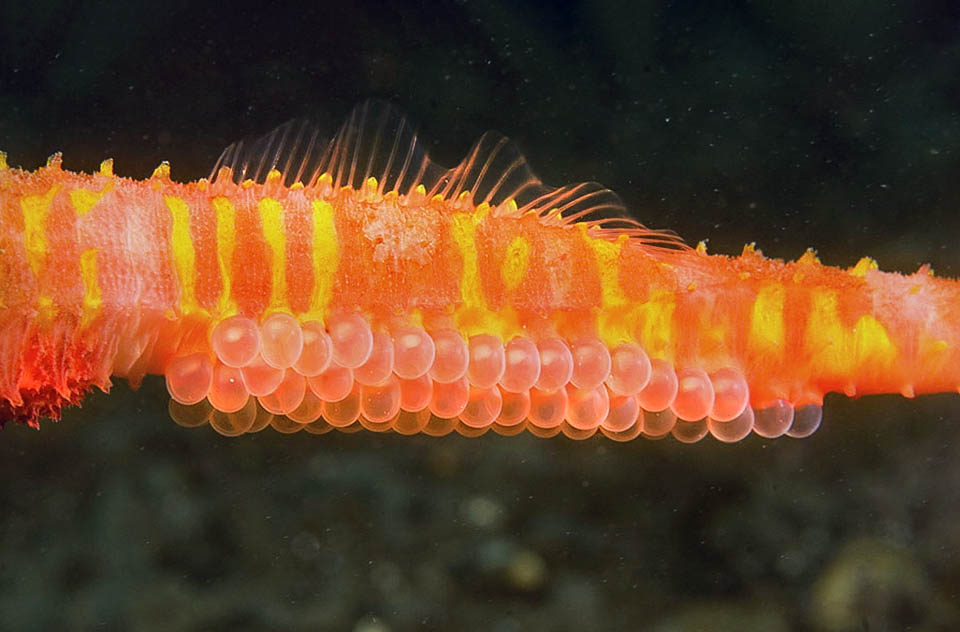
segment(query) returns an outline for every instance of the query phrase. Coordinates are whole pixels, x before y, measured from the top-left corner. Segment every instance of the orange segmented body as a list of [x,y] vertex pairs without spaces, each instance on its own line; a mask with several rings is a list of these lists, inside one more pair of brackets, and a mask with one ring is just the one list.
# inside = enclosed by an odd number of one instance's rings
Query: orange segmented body
[[957,390],[960,379],[960,282],[935,277],[924,268],[911,275],[881,272],[870,258],[847,270],[822,265],[812,251],[792,263],[766,259],[751,245],[738,257],[715,256],[625,218],[615,195],[593,183],[550,189],[534,177],[513,144],[492,133],[483,137],[460,166],[445,170],[429,160],[401,116],[387,105],[362,104],[330,142],[305,125],[287,125],[250,146],[234,145],[225,151],[210,180],[174,183],[165,164],[144,182],[117,177],[109,160],[92,176],[64,171],[57,156],[35,173],[10,168],[0,153],[0,419],[36,423],[75,403],[93,386],[106,390],[113,375],[137,384],[147,372],[166,376],[174,419],[185,425],[209,423],[224,435],[255,431],[269,425],[282,432],[366,429],[411,434],[518,432],[586,438],[598,432],[615,439],[669,435],[692,442],[709,433],[726,442],[754,434],[804,436],[817,429],[824,393],[927,393]]

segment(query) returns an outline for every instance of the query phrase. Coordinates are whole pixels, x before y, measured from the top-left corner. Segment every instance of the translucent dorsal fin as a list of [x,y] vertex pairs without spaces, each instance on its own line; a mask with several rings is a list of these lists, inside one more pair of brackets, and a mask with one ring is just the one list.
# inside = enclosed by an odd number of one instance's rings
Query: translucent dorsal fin
[[529,212],[535,212],[546,225],[585,223],[597,236],[613,239],[625,234],[651,248],[688,249],[678,236],[671,232],[649,229],[628,215],[619,197],[613,192],[594,182],[574,184],[559,188],[547,186],[535,176],[516,144],[495,131],[484,134],[458,166],[448,169],[431,161],[403,113],[389,103],[373,100],[358,105],[333,137],[327,139],[314,124],[301,120],[288,122],[255,141],[234,143],[223,151],[211,174],[211,180],[215,180],[223,167],[231,168],[233,180],[238,183],[247,179],[263,184],[272,170],[280,171],[282,183],[289,186],[299,181],[309,188],[324,173],[328,174],[335,188],[347,186],[358,190],[371,177],[376,178],[379,195],[393,190],[405,196],[422,184],[429,198],[438,195],[446,199],[459,199],[467,193],[473,204],[487,203],[499,216],[519,216]]
[[469,192],[475,204],[487,203],[495,206],[512,199],[519,204],[521,200],[533,199],[542,193],[546,188],[540,180],[535,177],[518,147],[506,137],[496,132],[487,132],[474,144],[469,153],[458,166],[448,171],[442,188],[433,192],[447,198],[457,198],[464,192]]
[[215,180],[222,168],[231,168],[233,180],[238,183],[248,179],[262,184],[271,170],[276,169],[282,173],[284,184],[291,185],[296,182],[311,182],[310,176],[319,164],[321,155],[326,151],[328,142],[317,127],[307,120],[295,119],[278,127],[266,135],[254,140],[241,140],[230,145],[224,149],[213,168],[210,179]]
[[422,184],[429,190],[445,177],[446,169],[430,161],[415,131],[401,111],[385,101],[369,100],[356,107],[331,141],[320,172],[329,173],[335,186],[347,186],[358,188],[372,177],[377,179],[379,193],[394,191],[406,195]]
[[314,185],[321,174],[328,174],[336,188],[347,186],[357,189],[371,177],[377,178],[379,193],[395,190],[405,195],[422,183],[429,191],[436,187],[448,170],[429,160],[413,129],[399,110],[386,102],[371,100],[357,106],[332,138],[325,136],[316,125],[304,120],[292,120],[255,141],[240,141],[229,146],[222,152],[211,174],[211,179],[215,179],[223,167],[231,168],[233,180],[238,183],[246,178],[262,184],[271,170],[279,171],[286,186],[300,181],[306,186]]

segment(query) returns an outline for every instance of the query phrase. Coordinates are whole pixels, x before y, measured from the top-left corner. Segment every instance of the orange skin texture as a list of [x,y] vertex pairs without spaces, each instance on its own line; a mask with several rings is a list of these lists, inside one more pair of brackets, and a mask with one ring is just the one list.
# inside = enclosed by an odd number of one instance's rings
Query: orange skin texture
[[[238,313],[258,320],[273,311],[286,311],[304,320],[343,310],[359,310],[381,326],[415,321],[426,327],[456,326],[467,336],[484,330],[503,335],[560,335],[569,341],[598,335],[612,345],[630,339],[679,368],[696,365],[709,373],[729,365],[745,373],[754,407],[761,407],[779,397],[797,405],[820,403],[825,392],[916,394],[957,390],[960,374],[960,283],[921,270],[911,275],[880,272],[866,260],[849,270],[824,266],[810,252],[795,263],[768,259],[749,246],[740,257],[707,255],[704,249],[672,250],[651,247],[639,240],[576,224],[550,225],[535,213],[520,215],[475,208],[470,200],[432,200],[323,186],[286,188],[278,182],[234,184],[229,178],[181,184],[171,181],[165,168],[143,182],[117,177],[108,169],[92,175],[63,171],[57,161],[32,173],[0,165],[0,422],[10,419],[36,425],[41,417],[58,418],[63,405],[78,404],[90,387],[110,388],[110,376],[127,377],[135,386],[146,372],[160,374],[176,355],[209,350],[209,332],[219,319]],[[332,209],[338,256],[330,293],[318,314],[313,299],[316,289],[314,200],[326,200]],[[184,310],[183,287],[175,259],[173,218],[164,198],[180,199],[188,208],[195,306]],[[272,294],[277,270],[258,206],[267,197],[283,206],[285,292],[278,304]],[[231,307],[225,311],[214,199],[226,199],[235,209],[235,247],[228,267]],[[510,248],[519,238],[527,245],[525,270],[511,287],[507,280]],[[457,221],[475,217],[472,260],[457,237]],[[613,272],[599,264],[595,242],[618,245]],[[93,296],[80,259],[95,250],[97,294]],[[482,305],[464,287],[470,269],[476,271]],[[25,198],[49,199],[41,214],[25,209]],[[85,209],[77,208],[77,190],[93,202]]]

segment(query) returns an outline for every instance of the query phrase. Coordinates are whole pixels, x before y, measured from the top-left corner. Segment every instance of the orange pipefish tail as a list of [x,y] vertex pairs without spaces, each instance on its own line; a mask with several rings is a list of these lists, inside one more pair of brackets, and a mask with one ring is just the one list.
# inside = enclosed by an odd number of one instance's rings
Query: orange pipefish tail
[[165,375],[173,418],[183,425],[206,425],[232,436],[271,427],[280,432],[377,431],[475,436],[489,432],[584,439],[598,433],[615,440],[671,435],[679,441],[810,435],[820,425],[823,397],[828,392],[917,394],[955,390],[960,382],[960,283],[935,277],[925,268],[910,275],[880,272],[869,258],[848,270],[822,265],[811,250],[792,263],[768,259],[750,245],[737,257],[709,255],[668,231],[650,229],[627,215],[617,195],[593,182],[550,188],[534,175],[515,144],[497,133],[484,134],[458,166],[449,169],[432,162],[403,115],[386,103],[366,102],[329,139],[310,124],[296,120],[253,142],[230,145],[205,180],[175,183],[165,162],[144,182],[117,177],[109,160],[91,175],[64,171],[57,155],[34,173],[12,168],[0,157],[0,422],[55,418],[93,387],[108,390],[112,376],[137,384],[148,373]]

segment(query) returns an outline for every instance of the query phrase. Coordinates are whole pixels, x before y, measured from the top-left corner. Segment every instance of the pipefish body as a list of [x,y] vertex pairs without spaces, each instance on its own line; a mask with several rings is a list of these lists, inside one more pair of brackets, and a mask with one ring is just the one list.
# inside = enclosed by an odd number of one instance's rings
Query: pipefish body
[[737,257],[707,254],[705,247],[691,248],[671,232],[651,229],[629,218],[615,194],[592,182],[552,189],[536,178],[513,143],[493,132],[483,136],[459,165],[449,170],[431,161],[403,116],[389,105],[370,101],[357,107],[334,137],[326,141],[309,124],[289,123],[254,143],[228,146],[209,178],[186,184],[172,182],[166,163],[142,182],[116,176],[108,159],[94,175],[65,171],[56,155],[35,172],[11,168],[0,152],[0,423],[12,420],[38,426],[40,418],[59,418],[63,406],[78,404],[93,386],[107,391],[114,376],[138,385],[146,373],[165,375],[173,418],[183,425],[209,424],[223,434],[235,435],[271,427],[283,432],[361,429],[434,434],[531,433],[586,438],[598,432],[615,440],[671,435],[684,442],[710,435],[731,442],[749,435],[806,437],[819,427],[823,397],[827,392],[922,394],[957,390],[960,380],[960,282],[934,276],[926,266],[911,275],[883,272],[867,257],[848,270],[823,265],[811,250],[792,263],[768,259],[750,245]]

